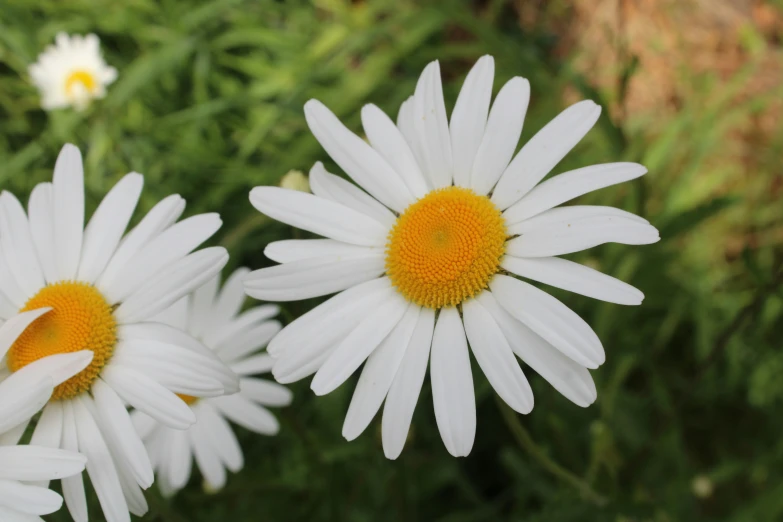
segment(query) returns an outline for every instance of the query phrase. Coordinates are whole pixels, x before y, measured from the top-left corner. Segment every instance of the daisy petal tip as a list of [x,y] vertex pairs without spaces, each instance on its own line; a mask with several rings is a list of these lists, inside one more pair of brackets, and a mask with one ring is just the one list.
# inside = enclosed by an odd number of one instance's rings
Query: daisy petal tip
[[322,116],[325,111],[331,114],[331,112],[322,102],[314,98],[307,101],[304,105],[304,110],[306,118],[308,121],[308,125],[310,125],[310,118],[318,118]]
[[331,384],[327,382],[323,382],[324,380],[323,378],[319,378],[319,374],[316,374],[311,383],[310,389],[318,396],[323,396],[328,394],[335,388]]
[[349,442],[351,442],[357,438],[362,433],[357,433],[355,429],[344,426],[342,431],[342,435],[345,440]]
[[388,460],[392,461],[396,461],[402,452],[399,450],[392,450],[390,451],[385,448],[384,449],[384,455]]

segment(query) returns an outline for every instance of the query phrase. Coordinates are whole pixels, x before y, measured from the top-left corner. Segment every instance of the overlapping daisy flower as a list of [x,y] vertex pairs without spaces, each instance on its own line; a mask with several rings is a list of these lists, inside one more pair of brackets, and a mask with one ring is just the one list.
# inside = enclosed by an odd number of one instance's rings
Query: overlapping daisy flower
[[[72,378],[59,379],[32,434],[32,445],[76,451],[86,456],[86,469],[108,522],[130,521],[129,511],[140,515],[148,510],[142,491],[153,483],[153,470],[142,441],[133,428],[126,404],[173,428],[186,429],[197,421],[193,412],[176,394],[217,396],[238,390],[238,378],[222,361],[182,330],[152,321],[153,317],[216,275],[228,260],[227,252],[219,247],[196,249],[222,225],[217,214],[198,215],[177,222],[186,204],[180,196],[171,195],[153,207],[133,229],[124,234],[142,191],[143,177],[135,172],[125,176],[108,192],[85,227],[83,172],[81,156],[76,146],[65,145],[56,162],[52,183],[41,183],[32,190],[27,212],[10,192],[0,194],[0,317],[14,328],[4,342],[10,345],[3,363],[9,374],[0,386],[13,382],[21,390],[36,390],[37,376],[49,366],[54,355],[88,351],[93,355]],[[62,478],[62,491],[68,509],[76,522],[88,521],[84,483],[80,474]],[[21,433],[27,423],[23,421],[14,428]]]
[[514,156],[529,101],[529,84],[524,78],[513,78],[500,89],[490,109],[494,69],[493,59],[485,55],[469,72],[449,120],[444,103],[438,61],[427,65],[412,96],[401,106],[396,124],[375,105],[366,105],[360,113],[369,144],[347,129],[324,105],[313,99],[304,106],[308,126],[329,155],[358,186],[327,172],[319,162],[309,173],[313,195],[274,187],[255,187],[249,196],[253,205],[267,216],[326,238],[278,241],[267,246],[265,254],[280,265],[255,271],[244,280],[248,295],[267,301],[289,301],[339,293],[285,327],[267,349],[276,360],[272,373],[283,384],[315,374],[310,386],[317,395],[327,394],[342,384],[365,362],[342,429],[349,441],[361,434],[385,401],[381,432],[386,456],[393,459],[401,453],[429,362],[436,422],[447,450],[456,457],[470,454],[476,430],[476,410],[469,350],[500,397],[514,410],[527,414],[533,407],[533,393],[516,357],[524,361],[571,401],[584,408],[596,400],[596,390],[588,369],[597,368],[606,359],[600,340],[586,322],[557,299],[522,278],[618,304],[638,305],[643,293],[625,283],[583,265],[558,257],[609,242],[639,245],[659,241],[658,231],[642,218],[615,208],[599,206],[558,206],[585,193],[642,176],[647,169],[635,163],[613,163],[585,167],[542,180],[594,125],[601,109],[589,100],[570,106],[536,134]]
[[29,67],[29,74],[40,93],[42,109],[50,110],[71,107],[81,110],[87,107],[92,100],[103,98],[106,93],[106,87],[117,79],[117,72],[115,68],[108,66],[101,55],[99,38],[94,34],[70,36],[64,33],[60,33],[56,36],[55,45],[51,45],[38,57],[38,61]]
[[[26,424],[50,398],[56,386],[84,369],[92,361],[92,353],[87,350],[73,353],[52,355],[9,376],[0,369],[2,375],[0,385],[0,520],[7,522],[28,522],[41,519],[37,516],[53,513],[61,508],[63,501],[62,497],[45,486],[50,480],[77,475],[85,469],[86,458],[80,454],[60,449],[30,445],[16,446],[24,431]],[[0,327],[0,361],[4,357],[10,345],[20,333],[19,321],[9,320]]]
[[281,328],[280,322],[271,319],[279,313],[278,306],[266,304],[241,311],[245,298],[242,280],[249,270],[242,268],[233,272],[220,290],[218,276],[159,315],[155,319],[187,332],[208,347],[240,377],[238,392],[230,396],[200,399],[185,395],[181,397],[192,408],[197,422],[187,431],[172,429],[140,411],[133,412],[132,419],[144,441],[157,476],[157,482],[164,495],[172,495],[185,486],[190,478],[194,458],[209,490],[219,490],[225,485],[228,471],[236,473],[244,467],[244,455],[228,420],[260,435],[275,435],[279,429],[278,421],[267,408],[285,406],[291,403],[292,395],[287,388],[275,382],[254,377],[271,371],[273,360],[267,353],[258,353]]

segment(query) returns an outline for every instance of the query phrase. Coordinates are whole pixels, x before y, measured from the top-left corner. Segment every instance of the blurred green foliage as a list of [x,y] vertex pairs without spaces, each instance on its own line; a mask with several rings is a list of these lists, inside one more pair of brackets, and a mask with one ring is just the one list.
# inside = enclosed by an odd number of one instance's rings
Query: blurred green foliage
[[[176,499],[165,501],[151,488],[149,521],[196,522],[276,520],[603,521],[783,521],[783,264],[783,206],[778,199],[783,126],[755,153],[752,171],[742,162],[713,161],[736,139],[735,129],[768,107],[769,97],[752,97],[738,103],[733,95],[761,65],[751,62],[728,82],[709,75],[686,77],[698,94],[684,101],[675,118],[628,115],[613,122],[605,113],[596,127],[555,171],[601,162],[638,160],[651,170],[644,179],[582,197],[581,203],[616,205],[642,214],[660,228],[663,241],[648,247],[608,245],[574,257],[643,289],[647,297],[642,307],[626,308],[558,291],[553,292],[592,324],[607,348],[607,363],[595,372],[599,400],[587,410],[575,407],[529,370],[537,405],[529,416],[512,415],[497,399],[480,371],[474,370],[479,424],[473,453],[466,460],[449,457],[438,436],[428,384],[423,390],[407,447],[398,461],[386,461],[380,446],[377,420],[356,442],[348,443],[339,434],[355,380],[326,397],[314,398],[305,381],[294,385],[295,404],[280,412],[282,431],[277,438],[260,438],[238,429],[248,464],[220,493],[203,493],[198,475]],[[172,0],[3,0],[0,15],[0,186],[25,197],[36,183],[50,179],[55,156],[64,142],[75,142],[85,154],[88,200],[92,208],[111,185],[131,169],[146,174],[143,210],[174,191],[188,199],[188,212],[220,211],[225,223],[217,241],[230,248],[232,266],[270,264],[261,253],[266,242],[302,234],[256,214],[246,194],[254,185],[275,184],[290,169],[308,170],[315,160],[329,160],[306,128],[301,107],[308,98],[319,98],[359,133],[359,108],[372,101],[394,116],[428,60],[441,59],[447,105],[452,106],[465,73],[480,54],[495,55],[497,89],[514,74],[530,78],[533,91],[523,142],[565,106],[563,91],[575,89],[603,104],[622,103],[622,93],[603,92],[550,52],[559,35],[520,29],[512,5],[504,0],[481,2],[386,0],[372,1]],[[42,112],[25,69],[59,31],[99,34],[107,61],[120,72],[107,97],[84,112]],[[312,307],[315,301],[286,305],[285,322]],[[617,64],[630,77],[639,63]],[[92,520],[102,520],[93,497]],[[739,253],[727,253],[739,237]],[[63,511],[48,520],[69,520]]]

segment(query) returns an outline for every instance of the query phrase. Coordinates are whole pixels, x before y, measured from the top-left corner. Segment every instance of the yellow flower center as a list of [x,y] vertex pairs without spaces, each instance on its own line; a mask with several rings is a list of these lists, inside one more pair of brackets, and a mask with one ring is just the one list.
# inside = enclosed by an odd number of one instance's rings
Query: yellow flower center
[[386,254],[386,269],[393,285],[405,298],[419,305],[435,309],[456,305],[484,290],[492,276],[497,272],[504,249],[506,234],[505,224],[500,211],[487,197],[478,195],[468,188],[449,187],[433,191],[408,207],[398,219],[390,233]]
[[74,98],[74,88],[78,85],[82,85],[87,92],[91,94],[96,90],[98,83],[94,75],[89,72],[82,70],[76,70],[67,77],[65,84],[66,95],[70,98]]
[[180,399],[188,405],[191,405],[195,403],[200,398],[192,396],[181,394],[176,394]]
[[89,390],[112,354],[117,341],[117,326],[110,306],[99,292],[91,285],[79,282],[60,282],[46,286],[27,302],[20,312],[51,306],[51,310],[36,320],[22,333],[9,350],[7,357],[7,366],[13,372],[47,356],[63,353],[71,353],[83,350],[91,350],[94,355],[91,364],[78,374],[56,387],[51,400],[69,399]]

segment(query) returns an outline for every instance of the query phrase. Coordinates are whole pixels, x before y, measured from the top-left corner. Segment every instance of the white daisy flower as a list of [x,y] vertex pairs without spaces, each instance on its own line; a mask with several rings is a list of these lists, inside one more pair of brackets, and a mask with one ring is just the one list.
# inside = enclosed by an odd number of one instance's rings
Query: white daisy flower
[[400,455],[429,361],[437,425],[448,451],[457,457],[470,454],[477,424],[468,345],[496,393],[516,411],[527,414],[533,408],[533,395],[515,355],[522,359],[569,399],[584,408],[596,399],[596,389],[588,371],[605,362],[602,343],[584,320],[553,297],[515,275],[610,302],[639,305],[644,295],[629,285],[577,263],[556,257],[606,243],[645,244],[659,241],[658,231],[642,218],[614,208],[595,206],[555,207],[584,193],[642,176],[647,169],[635,163],[614,163],[581,168],[539,183],[596,122],[601,108],[587,100],[567,108],[514,154],[528,104],[530,86],[524,78],[513,78],[501,88],[490,110],[494,61],[486,55],[469,72],[449,121],[443,99],[438,61],[427,65],[412,96],[401,106],[396,126],[376,105],[366,105],[360,113],[369,144],[352,133],[321,103],[313,99],[304,106],[309,128],[332,158],[360,187],[327,172],[318,162],[309,173],[313,195],[270,187],[256,187],[250,194],[251,203],[263,214],[328,239],[290,240],[269,244],[264,253],[281,265],[252,272],[245,280],[246,293],[261,300],[288,301],[340,293],[287,326],[269,345],[269,353],[277,359],[272,372],[280,383],[293,382],[315,373],[311,387],[317,395],[327,394],[342,384],[366,360],[343,427],[343,435],[351,441],[365,429],[385,399],[382,428],[384,452],[391,459]]
[[258,353],[281,328],[279,321],[269,320],[280,312],[276,305],[262,305],[239,313],[245,300],[242,281],[249,271],[243,267],[234,272],[219,291],[219,275],[156,318],[184,330],[210,348],[240,377],[238,393],[223,397],[198,399],[184,394],[182,398],[191,406],[197,421],[187,432],[171,429],[141,412],[133,412],[132,418],[144,441],[157,474],[158,485],[165,495],[171,495],[183,488],[190,478],[193,458],[198,466],[208,488],[213,491],[221,489],[226,483],[226,470],[236,473],[244,467],[244,457],[236,437],[227,421],[231,421],[249,430],[264,435],[275,435],[279,429],[279,423],[266,407],[277,407],[289,405],[293,397],[289,389],[272,381],[257,378],[252,376],[271,371],[273,360],[267,353]]
[[55,45],[51,45],[38,57],[38,61],[29,67],[29,73],[42,98],[41,105],[46,110],[58,109],[71,106],[79,110],[86,108],[93,99],[103,98],[106,93],[106,87],[116,79],[117,73],[115,68],[108,66],[101,55],[99,39],[95,34],[69,36],[63,32],[56,36]]
[[[108,522],[129,521],[129,511],[141,515],[148,509],[141,491],[153,483],[153,470],[142,442],[133,428],[125,403],[174,428],[185,429],[197,421],[191,409],[175,395],[216,396],[237,391],[238,379],[214,354],[181,330],[149,319],[216,275],[229,258],[222,247],[195,250],[222,225],[217,214],[198,215],[176,223],[186,203],[177,194],[162,200],[123,238],[141,192],[144,178],[135,172],[127,175],[105,196],[85,228],[82,156],[74,145],[65,145],[57,160],[52,183],[40,183],[31,194],[27,214],[15,196],[5,191],[0,196],[0,317],[21,334],[9,344],[4,364],[12,374],[2,384],[25,375],[35,376],[34,369],[52,359],[48,356],[90,350],[94,357],[82,371],[58,385],[44,408],[32,437],[31,444],[80,452],[87,457],[86,468]],[[62,480],[63,497],[75,521],[88,521],[87,506],[82,477],[77,475]],[[34,387],[34,378],[24,378],[19,384]]]
[[[49,514],[59,510],[63,502],[62,497],[38,482],[72,476],[80,473],[85,469],[86,458],[79,454],[59,449],[34,446],[15,446],[19,441],[30,418],[48,401],[56,386],[84,369],[92,361],[92,353],[87,350],[74,353],[52,355],[40,364],[29,366],[0,381],[0,520],[7,522],[25,522],[33,520],[41,520],[37,515]],[[18,321],[7,321],[0,328],[0,361],[21,331]]]

